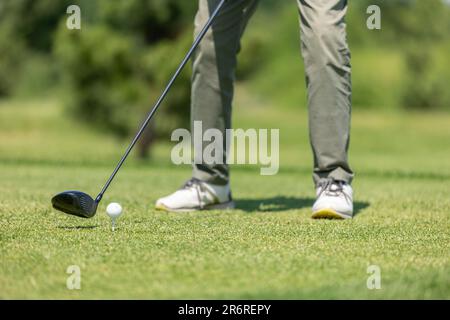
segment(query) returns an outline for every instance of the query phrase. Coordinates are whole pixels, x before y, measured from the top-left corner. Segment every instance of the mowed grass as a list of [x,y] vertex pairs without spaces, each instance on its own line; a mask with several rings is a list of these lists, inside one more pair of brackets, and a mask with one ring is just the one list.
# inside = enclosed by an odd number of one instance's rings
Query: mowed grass
[[[58,103],[45,101],[31,103],[4,101],[0,106],[0,298],[92,299],[103,298],[159,299],[164,298],[200,298],[375,299],[450,298],[450,160],[450,114],[380,113],[354,110],[351,162],[357,174],[354,182],[357,216],[351,221],[315,221],[309,218],[314,194],[310,176],[311,156],[307,136],[305,107],[293,110],[269,106],[240,88],[238,92],[235,120],[235,127],[280,128],[280,172],[274,176],[260,176],[258,166],[233,166],[232,185],[238,209],[230,212],[219,211],[179,214],[157,212],[152,208],[155,200],[179,187],[189,177],[190,167],[176,167],[170,163],[170,144],[157,145],[152,161],[142,162],[132,158],[120,172],[94,218],[85,220],[64,215],[50,208],[50,199],[53,194],[68,189],[81,189],[95,196],[126,145],[126,141],[116,141],[64,118]],[[120,202],[125,207],[116,232],[112,233],[105,208],[110,201]],[[72,265],[81,267],[81,290],[70,290],[66,288],[67,268]],[[369,290],[367,267],[377,265],[381,271],[381,290]]]

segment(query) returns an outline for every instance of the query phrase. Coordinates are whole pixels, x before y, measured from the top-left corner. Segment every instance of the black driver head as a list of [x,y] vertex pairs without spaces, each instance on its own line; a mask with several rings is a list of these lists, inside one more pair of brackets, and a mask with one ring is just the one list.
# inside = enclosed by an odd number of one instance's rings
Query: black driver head
[[87,194],[79,191],[66,191],[55,195],[52,199],[52,204],[54,208],[65,213],[73,215],[84,218],[89,218],[93,217],[96,213],[97,208],[98,204],[94,199]]

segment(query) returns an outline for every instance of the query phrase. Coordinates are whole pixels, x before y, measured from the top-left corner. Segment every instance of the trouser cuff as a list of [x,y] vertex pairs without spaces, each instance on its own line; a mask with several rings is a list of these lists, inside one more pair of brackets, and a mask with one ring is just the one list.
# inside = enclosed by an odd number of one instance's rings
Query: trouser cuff
[[225,171],[223,170],[219,171],[209,167],[200,165],[194,165],[193,168],[193,177],[202,181],[215,185],[221,185],[221,186],[229,184],[229,176],[227,170],[225,174],[220,171]]
[[351,184],[354,177],[354,176],[353,172],[349,172],[340,167],[339,167],[329,171],[318,171],[313,173],[313,179],[316,186],[317,186],[320,180],[323,179],[332,179],[347,182],[345,183]]

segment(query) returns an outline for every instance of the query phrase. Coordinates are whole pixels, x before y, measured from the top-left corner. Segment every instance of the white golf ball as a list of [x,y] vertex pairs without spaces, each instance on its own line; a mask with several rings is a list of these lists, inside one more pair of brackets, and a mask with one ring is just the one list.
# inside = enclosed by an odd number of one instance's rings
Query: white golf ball
[[122,208],[120,204],[118,203],[111,203],[107,206],[106,210],[107,214],[112,218],[115,218],[120,216],[122,212]]

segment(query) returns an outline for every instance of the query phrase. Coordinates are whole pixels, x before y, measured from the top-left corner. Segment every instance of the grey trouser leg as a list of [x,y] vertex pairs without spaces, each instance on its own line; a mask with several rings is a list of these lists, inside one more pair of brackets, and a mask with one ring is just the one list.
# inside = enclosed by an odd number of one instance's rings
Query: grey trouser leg
[[[233,89],[237,59],[237,55],[240,49],[240,39],[249,19],[257,6],[257,0],[232,0],[227,3],[217,18],[212,28],[207,34],[194,55],[192,83],[191,112],[191,122],[202,121],[203,131],[212,128],[218,128],[225,138],[225,130],[231,128],[231,108],[234,90]],[[193,177],[215,184],[226,184],[229,180],[229,169],[226,163],[227,150],[224,138],[223,153],[223,164],[194,164]],[[199,0],[199,8],[195,21],[195,36],[200,31],[220,0]],[[205,142],[204,147],[211,142]]]
[[301,41],[307,81],[310,137],[314,158],[314,168],[313,177],[316,184],[322,178],[332,178],[350,183],[353,177],[353,173],[349,166],[347,156],[350,134],[351,102],[351,77],[350,54],[346,37],[346,25],[344,21],[347,10],[347,0],[297,0],[300,13]]
[[[311,143],[314,155],[314,179],[316,184],[320,178],[331,178],[351,182],[353,174],[347,162],[347,154],[349,139],[351,100],[350,55],[346,39],[344,18],[347,7],[347,0],[297,0],[300,13],[302,40],[302,49],[307,77],[310,133]],[[240,49],[240,39],[249,19],[257,6],[258,0],[235,0],[228,3],[195,53],[193,67],[191,121],[202,121],[203,131],[212,128],[220,129],[225,137],[225,129],[231,128],[231,111],[234,77],[237,60],[236,56]],[[194,164],[193,177],[216,184],[226,184],[229,180],[229,167],[225,164],[210,164]],[[199,8],[195,22],[195,31],[197,35],[208,18],[211,11],[217,6],[218,0],[199,0]],[[226,163],[226,144],[224,140],[224,163]]]

